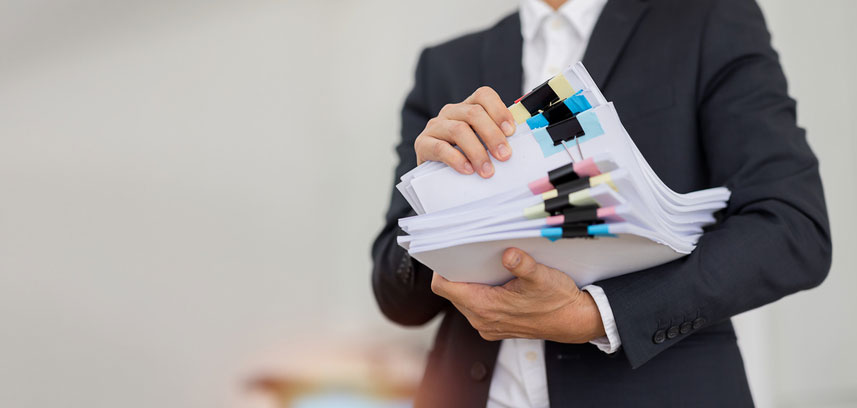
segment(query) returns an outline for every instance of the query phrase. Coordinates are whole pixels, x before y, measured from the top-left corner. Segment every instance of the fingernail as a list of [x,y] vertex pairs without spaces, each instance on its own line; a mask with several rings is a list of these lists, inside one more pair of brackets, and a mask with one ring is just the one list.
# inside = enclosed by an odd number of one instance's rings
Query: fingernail
[[474,171],[473,166],[469,163],[471,162],[465,162],[463,167],[464,167],[465,172],[468,174],[472,174]]
[[482,168],[482,175],[485,176],[490,176],[493,172],[493,167],[490,161],[487,161],[483,163]]
[[512,267],[516,267],[520,262],[521,258],[519,254],[516,252],[514,252],[513,258],[509,260],[508,265],[508,266]]
[[497,147],[497,151],[499,158],[503,159],[503,160],[507,159],[510,155],[510,150],[508,146],[504,144],[502,144]]
[[501,124],[501,128],[506,135],[506,136],[510,136],[514,134],[515,128],[510,122],[506,121],[505,121]]

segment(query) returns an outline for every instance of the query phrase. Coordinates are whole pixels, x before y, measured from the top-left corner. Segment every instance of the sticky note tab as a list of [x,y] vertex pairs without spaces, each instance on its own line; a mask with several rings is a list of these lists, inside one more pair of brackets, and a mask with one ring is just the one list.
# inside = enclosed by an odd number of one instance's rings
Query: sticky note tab
[[533,195],[537,195],[554,189],[554,186],[552,185],[549,177],[543,177],[528,184],[528,187],[533,194]]
[[618,192],[618,188],[614,183],[611,176],[611,173],[605,173],[600,175],[590,178],[590,186],[593,187],[599,184],[606,184],[610,186],[613,190]]
[[549,125],[548,121],[542,113],[540,113],[526,120],[527,125],[532,129],[535,129],[545,127]]
[[548,157],[556,153],[564,151],[564,147],[560,145],[555,146],[552,139],[545,128],[540,128],[533,130],[533,136],[541,148],[543,153],[544,157]]
[[535,219],[544,218],[550,215],[545,210],[545,206],[543,202],[542,204],[538,204],[524,209],[524,216],[528,219]]
[[546,217],[545,221],[546,225],[553,226],[557,226],[557,225],[561,226],[564,222],[565,217],[562,215],[558,215],[554,216]]
[[579,92],[574,95],[568,98],[564,101],[565,105],[576,115],[592,108],[590,103],[582,93],[583,92]]
[[602,236],[615,237],[615,235],[610,233],[609,228],[609,224],[597,224],[595,225],[590,225],[587,231],[589,235],[596,236]]
[[601,174],[600,170],[595,163],[594,159],[590,157],[582,161],[574,163],[574,172],[581,176],[586,176],[593,177]]
[[617,212],[617,208],[614,206],[603,208],[598,208],[596,214],[599,219],[608,219],[612,221],[616,221],[620,222],[625,221]]
[[527,119],[531,117],[530,113],[527,110],[519,101],[509,108],[517,124],[525,123]]
[[554,198],[558,196],[558,192],[557,189],[553,189],[541,194],[543,200],[548,200]]
[[597,116],[593,110],[588,110],[577,115],[578,120],[585,133],[585,137],[579,138],[581,143],[587,140],[604,134],[604,131],[599,121]]
[[562,227],[552,227],[550,228],[543,228],[541,231],[541,235],[551,241],[555,241],[562,238]]
[[[600,124],[597,116],[592,110],[588,110],[577,115],[576,119],[585,133],[584,135],[571,140],[566,143],[570,144],[583,143],[595,137],[603,135],[604,131]],[[555,145],[553,140],[548,132],[546,127],[534,129],[532,132],[535,139],[541,148],[545,158],[560,152],[563,152],[565,148],[561,144]]]
[[568,81],[563,74],[559,74],[554,77],[548,81],[548,84],[560,99],[565,99],[570,97],[575,94],[575,90]]
[[590,189],[583,189],[569,194],[568,199],[569,204],[576,206],[581,206],[598,205],[598,203],[592,198],[590,193]]

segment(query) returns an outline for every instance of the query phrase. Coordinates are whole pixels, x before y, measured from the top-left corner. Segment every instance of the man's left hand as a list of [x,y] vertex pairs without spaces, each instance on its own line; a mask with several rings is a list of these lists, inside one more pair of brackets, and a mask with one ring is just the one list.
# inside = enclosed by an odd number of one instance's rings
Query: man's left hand
[[584,343],[606,335],[596,303],[588,292],[580,290],[572,279],[564,273],[536,262],[530,255],[517,248],[508,248],[502,256],[503,265],[516,277],[502,286],[450,282],[435,272],[430,286],[435,293],[451,301],[483,338],[491,341],[512,338],[542,339],[565,343]]

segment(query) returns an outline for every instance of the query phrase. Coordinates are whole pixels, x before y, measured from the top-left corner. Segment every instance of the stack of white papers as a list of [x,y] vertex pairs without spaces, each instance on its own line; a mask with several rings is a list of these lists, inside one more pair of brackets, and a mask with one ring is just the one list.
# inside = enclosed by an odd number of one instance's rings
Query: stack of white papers
[[[495,174],[485,180],[475,174],[463,175],[442,163],[426,162],[404,175],[397,187],[418,215],[399,220],[399,225],[408,235],[399,237],[399,243],[415,258],[449,280],[500,285],[514,277],[500,263],[505,248],[516,247],[529,253],[539,262],[567,273],[581,286],[603,279],[644,269],[675,260],[692,252],[705,226],[716,222],[713,213],[725,207],[731,193],[724,187],[679,194],[667,187],[653,171],[626,132],[611,102],[607,102],[580,62],[536,89],[510,108],[519,123],[515,134],[508,139],[513,151],[512,158],[505,162],[494,160]],[[541,106],[523,106],[529,95],[548,101]]]

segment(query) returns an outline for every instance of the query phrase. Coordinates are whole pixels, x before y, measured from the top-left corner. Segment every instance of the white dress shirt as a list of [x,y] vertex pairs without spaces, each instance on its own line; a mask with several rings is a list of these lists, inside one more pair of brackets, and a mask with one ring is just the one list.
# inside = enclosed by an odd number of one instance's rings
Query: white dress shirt
[[[522,62],[524,78],[522,92],[527,92],[582,58],[594,27],[607,0],[568,0],[557,12],[541,0],[522,0],[520,7],[521,30],[523,39]],[[502,341],[490,386],[487,408],[542,408],[549,407],[543,340],[521,339],[508,339]],[[614,353],[621,344],[612,311],[603,290],[594,284],[582,288],[590,293],[598,307],[607,335],[591,342],[607,353]]]

